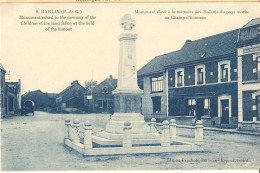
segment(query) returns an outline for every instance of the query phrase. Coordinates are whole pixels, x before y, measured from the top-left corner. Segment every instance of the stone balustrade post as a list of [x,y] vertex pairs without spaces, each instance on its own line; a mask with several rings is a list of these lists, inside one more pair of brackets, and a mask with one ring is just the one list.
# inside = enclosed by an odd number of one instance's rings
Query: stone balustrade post
[[197,120],[196,122],[195,129],[195,144],[199,145],[203,144],[203,128],[202,121],[201,120]]
[[157,132],[156,125],[156,119],[154,118],[151,119],[150,128],[150,132],[153,133]]
[[256,131],[256,125],[257,117],[253,117],[252,123],[252,127],[253,131]]
[[130,122],[126,122],[124,123],[124,127],[123,131],[124,129],[123,143],[123,147],[126,148],[130,148],[132,147],[132,143],[131,132],[132,127]]
[[172,141],[176,139],[177,130],[177,126],[176,121],[175,119],[171,119],[170,122],[169,126],[170,130],[170,140]]
[[79,119],[78,121],[77,119],[73,121],[72,134],[72,135],[71,139],[73,143],[80,143],[79,130]]
[[169,122],[166,120],[164,120],[162,124],[163,124],[162,131],[162,133],[161,146],[164,147],[170,146],[170,142],[169,127]]
[[84,148],[87,149],[91,148],[93,147],[92,142],[92,128],[91,123],[87,121],[85,124],[84,131]]
[[70,126],[70,121],[71,120],[67,119],[65,121],[65,132],[64,130],[65,134],[64,139],[65,140],[70,138],[70,133],[69,135],[70,128],[69,130]]

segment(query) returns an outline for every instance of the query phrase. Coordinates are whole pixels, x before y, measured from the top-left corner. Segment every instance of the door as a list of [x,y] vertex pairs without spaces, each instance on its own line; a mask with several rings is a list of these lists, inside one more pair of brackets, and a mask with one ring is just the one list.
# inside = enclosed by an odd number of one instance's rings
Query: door
[[229,100],[227,99],[223,100],[221,100],[221,124],[229,124]]
[[196,120],[201,120],[201,115],[202,117],[204,113],[203,109],[204,111],[204,99],[196,99]]
[[8,96],[8,110],[9,112],[13,112],[14,110],[14,98],[12,96]]
[[103,111],[101,112],[107,113],[108,111],[108,101],[107,100],[103,100]]

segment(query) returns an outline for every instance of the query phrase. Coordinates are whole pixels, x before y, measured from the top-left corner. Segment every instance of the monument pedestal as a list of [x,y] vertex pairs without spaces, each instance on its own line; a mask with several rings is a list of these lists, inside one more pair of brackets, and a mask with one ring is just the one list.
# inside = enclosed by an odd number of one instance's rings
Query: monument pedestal
[[114,112],[116,112],[112,115],[110,120],[106,127],[106,131],[112,133],[116,133],[118,134],[123,133],[124,122],[130,122],[132,126],[132,133],[135,134],[149,133],[150,129],[149,125],[144,121],[144,118],[142,114],[141,116],[141,95],[143,91],[139,89],[140,90],[130,91],[119,91],[117,90],[113,91],[114,97]]
[[131,91],[131,93],[128,91],[113,91],[114,95],[115,113],[111,116],[110,120],[106,126],[106,130],[97,133],[93,140],[95,142],[102,145],[121,145],[122,143],[124,131],[124,122],[130,122],[132,127],[131,133],[131,137],[133,140],[133,144],[159,144],[161,140],[160,136],[158,132],[151,132],[150,127],[144,120],[144,116],[140,113],[141,103],[141,98],[140,96],[143,91],[139,90],[137,91]]

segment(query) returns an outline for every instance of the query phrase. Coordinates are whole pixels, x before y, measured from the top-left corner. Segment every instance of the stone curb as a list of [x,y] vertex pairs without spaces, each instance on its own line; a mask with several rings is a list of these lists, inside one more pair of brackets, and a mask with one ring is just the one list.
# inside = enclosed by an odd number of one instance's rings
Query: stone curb
[[[224,129],[214,128],[204,127],[204,130],[211,131],[226,132],[228,133],[239,134],[247,135],[260,136],[260,133],[255,132],[243,131],[238,131],[234,129],[235,130],[228,129]],[[178,125],[177,124],[177,128],[181,128],[194,129],[194,126]]]

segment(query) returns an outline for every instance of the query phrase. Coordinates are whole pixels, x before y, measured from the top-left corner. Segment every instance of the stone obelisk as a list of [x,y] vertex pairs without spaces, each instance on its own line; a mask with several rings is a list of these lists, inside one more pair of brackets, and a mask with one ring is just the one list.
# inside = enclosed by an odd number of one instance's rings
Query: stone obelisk
[[136,57],[135,42],[137,38],[137,34],[135,34],[132,30],[135,25],[135,20],[132,19],[130,14],[125,14],[121,20],[121,24],[124,29],[123,33],[119,35],[118,39],[120,42],[119,60],[117,88],[112,92],[114,95],[114,113],[111,117],[110,121],[106,127],[106,131],[112,133],[123,133],[123,124],[127,121],[131,122],[132,126],[132,133],[140,133],[144,134],[149,132],[150,128],[144,120],[144,116],[140,114],[141,108],[141,95],[143,92],[137,85]]

